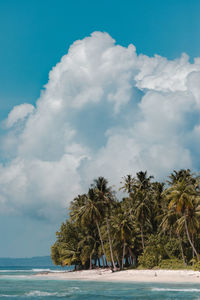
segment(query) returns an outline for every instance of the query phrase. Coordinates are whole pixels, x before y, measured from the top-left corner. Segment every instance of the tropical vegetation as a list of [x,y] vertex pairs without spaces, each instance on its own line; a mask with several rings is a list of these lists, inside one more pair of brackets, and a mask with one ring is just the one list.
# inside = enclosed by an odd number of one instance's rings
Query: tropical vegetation
[[75,270],[105,267],[110,267],[113,271],[126,268],[152,268],[156,267],[165,268],[184,268],[192,266],[196,269],[200,269],[200,177],[189,170],[173,171],[165,182],[155,181],[153,176],[148,176],[147,171],[141,171],[134,175],[123,176],[118,195],[123,195],[121,200],[117,199],[117,194],[104,177],[100,177],[94,180],[87,193],[78,196],[72,200],[69,209],[69,219],[62,223],[60,229],[56,234],[56,241],[51,249],[51,256],[54,264],[64,266],[74,266]]

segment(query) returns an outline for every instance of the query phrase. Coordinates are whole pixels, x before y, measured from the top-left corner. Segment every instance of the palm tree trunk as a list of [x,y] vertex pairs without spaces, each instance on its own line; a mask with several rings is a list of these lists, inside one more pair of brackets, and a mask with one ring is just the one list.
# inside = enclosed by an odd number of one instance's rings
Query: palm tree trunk
[[177,231],[177,234],[180,246],[181,252],[182,257],[184,265],[186,266],[185,256],[184,255],[182,243],[179,231]]
[[92,252],[90,255],[90,271],[92,268]]
[[[102,238],[100,229],[98,221],[96,221],[96,225],[98,230],[99,236],[101,243],[102,248],[105,259],[107,261],[105,250],[103,240]],[[103,267],[104,265],[104,258],[102,256],[103,263]]]
[[123,249],[122,262],[122,268],[123,270],[124,263],[125,249],[125,240],[123,243]]
[[109,242],[110,251],[111,259],[114,271],[118,270],[117,269],[115,265],[114,259],[113,256],[112,244],[110,235],[109,224],[108,218],[106,216],[107,231]]
[[103,268],[105,268],[105,264],[104,260],[103,255],[101,257]]
[[188,228],[187,223],[186,216],[184,213],[184,220],[186,232],[188,240],[196,256],[198,261],[200,260],[200,258],[195,248],[193,243],[192,242],[190,237]]
[[116,254],[116,258],[118,263],[119,268],[121,269],[121,265],[118,254]]
[[107,259],[105,257],[105,266],[108,267],[109,265]]
[[[194,265],[194,250],[192,250],[192,253],[193,261],[192,265]],[[192,242],[194,246],[194,235],[192,233]]]
[[144,242],[144,237],[143,230],[143,226],[141,223],[141,236],[142,244],[143,252],[145,247]]

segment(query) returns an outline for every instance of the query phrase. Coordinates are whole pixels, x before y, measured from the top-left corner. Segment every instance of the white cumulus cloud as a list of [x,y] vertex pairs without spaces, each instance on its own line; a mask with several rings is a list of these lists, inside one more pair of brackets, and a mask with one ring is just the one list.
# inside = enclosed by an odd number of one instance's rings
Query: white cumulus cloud
[[30,104],[26,103],[14,107],[11,112],[10,112],[6,121],[6,127],[9,128],[13,126],[14,124],[20,120],[24,120],[29,114],[33,112],[34,108],[34,106]]
[[195,59],[191,64],[186,54],[177,59],[171,61],[164,57],[159,56],[149,57],[142,54],[137,55],[135,46],[130,45],[126,48],[116,44],[114,40],[106,33],[95,32],[90,36],[75,42],[57,65],[49,72],[49,80],[36,103],[35,109],[31,104],[23,104],[13,108],[6,121],[7,133],[3,139],[1,151],[6,159],[0,166],[0,212],[5,213],[22,213],[38,218],[54,219],[63,214],[70,201],[79,193],[85,192],[92,179],[101,175],[107,177],[110,183],[118,186],[122,176],[142,170],[147,170],[158,178],[162,178],[174,169],[185,168],[197,169],[200,165],[198,155],[200,131],[200,58]]

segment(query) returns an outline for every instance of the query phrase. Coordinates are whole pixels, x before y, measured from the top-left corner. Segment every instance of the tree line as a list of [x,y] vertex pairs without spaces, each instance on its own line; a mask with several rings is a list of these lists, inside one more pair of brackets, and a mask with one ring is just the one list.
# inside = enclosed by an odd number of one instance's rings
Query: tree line
[[51,248],[51,256],[54,264],[64,266],[74,266],[76,270],[81,269],[91,269],[97,267],[109,267],[115,270],[140,266],[145,268],[162,267],[185,267],[189,265],[200,267],[200,258],[199,254],[200,246],[200,177],[188,170],[173,171],[165,182],[154,181],[154,176],[148,176],[147,172],[139,171],[135,176],[129,175],[122,178],[120,190],[124,193],[124,197],[119,201],[113,188],[103,176],[94,180],[86,194],[79,195],[71,201],[69,212],[69,219],[62,223],[60,229],[56,234],[56,241]]

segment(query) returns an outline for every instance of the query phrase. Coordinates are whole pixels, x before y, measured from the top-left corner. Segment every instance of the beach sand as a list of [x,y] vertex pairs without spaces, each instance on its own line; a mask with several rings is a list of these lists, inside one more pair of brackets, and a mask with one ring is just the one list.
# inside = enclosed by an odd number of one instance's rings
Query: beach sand
[[57,273],[51,272],[43,274],[39,273],[34,276],[36,276],[44,279],[61,280],[73,280],[94,281],[120,282],[152,282],[157,283],[155,282],[176,283],[200,283],[200,271],[184,270],[130,270],[120,271],[112,273],[112,271],[107,269],[96,269],[94,270],[87,270],[72,272],[61,272]]

